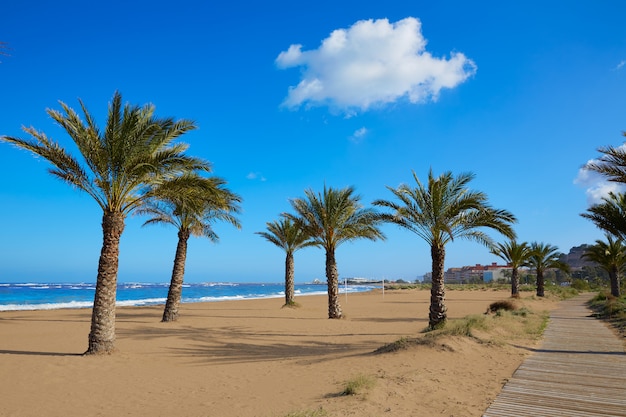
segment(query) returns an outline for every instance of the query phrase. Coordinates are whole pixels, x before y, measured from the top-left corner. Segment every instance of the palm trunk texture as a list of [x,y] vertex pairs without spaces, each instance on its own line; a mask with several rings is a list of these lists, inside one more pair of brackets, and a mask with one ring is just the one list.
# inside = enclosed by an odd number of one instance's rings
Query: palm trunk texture
[[187,249],[187,243],[191,233],[187,230],[181,230],[178,234],[179,239],[177,246],[170,285],[168,291],[168,295],[163,315],[162,322],[167,322],[176,321],[178,317],[179,309],[182,293],[182,288],[183,284]]
[[429,328],[434,329],[439,328],[445,324],[447,317],[447,309],[445,305],[444,269],[445,251],[444,246],[438,247],[434,245],[431,246],[432,268],[432,279],[431,294],[429,316]]
[[338,319],[342,318],[342,311],[339,303],[338,284],[338,274],[334,251],[330,250],[326,250],[326,271],[328,294],[329,319]]
[[294,283],[294,257],[293,253],[287,253],[286,257],[285,266],[285,305],[291,305],[295,303],[294,298],[295,294]]
[[115,323],[116,315],[115,310],[120,239],[124,229],[124,217],[123,213],[104,211],[102,223],[103,235],[103,243],[99,263],[92,315],[88,349],[84,354],[107,354],[113,352],[115,348]]
[[611,294],[616,297],[620,297],[620,285],[619,272],[616,266],[613,266],[609,274],[611,289]]
[[519,292],[519,279],[518,268],[514,268],[512,269],[511,280],[511,297],[514,298],[518,298],[520,297]]
[[537,270],[536,285],[537,285],[536,296],[539,297],[544,297],[545,293],[545,285],[543,273],[543,270]]

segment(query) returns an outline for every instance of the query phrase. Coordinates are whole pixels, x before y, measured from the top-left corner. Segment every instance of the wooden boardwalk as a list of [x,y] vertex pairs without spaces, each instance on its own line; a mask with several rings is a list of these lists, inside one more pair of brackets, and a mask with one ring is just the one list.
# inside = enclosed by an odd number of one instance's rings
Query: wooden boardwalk
[[590,297],[580,296],[563,302],[552,314],[541,345],[518,369],[482,417],[569,417],[626,416],[626,354],[624,350],[624,341],[599,320],[590,317],[590,311],[584,304]]

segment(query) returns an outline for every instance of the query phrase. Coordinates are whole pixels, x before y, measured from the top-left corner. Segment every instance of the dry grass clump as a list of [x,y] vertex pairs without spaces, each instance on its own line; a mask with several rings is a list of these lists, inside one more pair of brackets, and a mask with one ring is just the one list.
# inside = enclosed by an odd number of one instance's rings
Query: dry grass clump
[[381,354],[395,352],[408,349],[414,346],[422,346],[435,349],[444,350],[453,350],[449,346],[443,343],[439,343],[436,338],[428,335],[424,335],[426,336],[413,338],[403,337],[394,342],[381,346],[373,352],[376,354]]
[[419,346],[447,351],[455,351],[452,347],[440,340],[446,337],[466,337],[482,343],[496,344],[500,345],[509,343],[513,340],[526,339],[535,340],[543,334],[549,318],[548,312],[536,313],[525,307],[520,308],[512,301],[506,300],[492,303],[487,311],[496,313],[494,314],[471,315],[461,319],[450,320],[442,327],[435,330],[425,330],[423,336],[414,338],[402,337],[396,341],[383,346],[375,350],[374,354],[381,354],[400,351]]
[[376,381],[374,378],[366,375],[357,375],[357,376],[345,382],[344,388],[340,395],[356,395],[361,394],[370,389],[375,385]]
[[502,301],[497,301],[490,304],[488,309],[487,310],[486,314],[491,313],[496,313],[503,310],[506,311],[514,311],[518,309],[518,307],[516,303],[510,300],[500,300]]

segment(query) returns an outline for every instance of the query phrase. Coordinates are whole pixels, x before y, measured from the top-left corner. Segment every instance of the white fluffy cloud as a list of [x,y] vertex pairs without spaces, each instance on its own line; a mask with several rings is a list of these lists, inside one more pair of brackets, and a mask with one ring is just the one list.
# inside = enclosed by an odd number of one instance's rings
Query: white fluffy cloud
[[607,181],[604,176],[601,175],[594,171],[589,170],[582,166],[579,171],[574,183],[584,188],[587,196],[587,201],[590,206],[596,204],[602,203],[602,198],[607,197],[610,192],[617,193],[626,191],[625,185],[619,183]]
[[296,108],[304,104],[313,105],[325,105],[345,111],[366,110],[372,107],[394,102],[405,97],[412,103],[422,102],[429,99],[436,100],[442,88],[454,88],[476,72],[476,65],[461,52],[452,52],[449,59],[433,57],[425,48],[427,43],[421,32],[421,23],[418,19],[410,17],[391,24],[387,19],[357,21],[351,28],[335,30],[323,41],[318,49],[302,51],[302,45],[294,44],[276,58],[276,65],[280,68],[302,67],[302,77],[298,85],[290,87],[288,94],[283,103],[286,107]]

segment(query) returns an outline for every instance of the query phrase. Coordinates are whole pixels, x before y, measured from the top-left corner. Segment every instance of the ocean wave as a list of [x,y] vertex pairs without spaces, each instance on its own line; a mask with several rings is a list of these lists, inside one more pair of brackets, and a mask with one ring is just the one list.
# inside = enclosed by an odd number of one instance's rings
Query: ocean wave
[[69,309],[90,308],[93,306],[93,302],[77,301],[69,301],[71,302],[57,303],[33,304],[12,304],[0,305],[0,311],[21,311],[44,310]]

